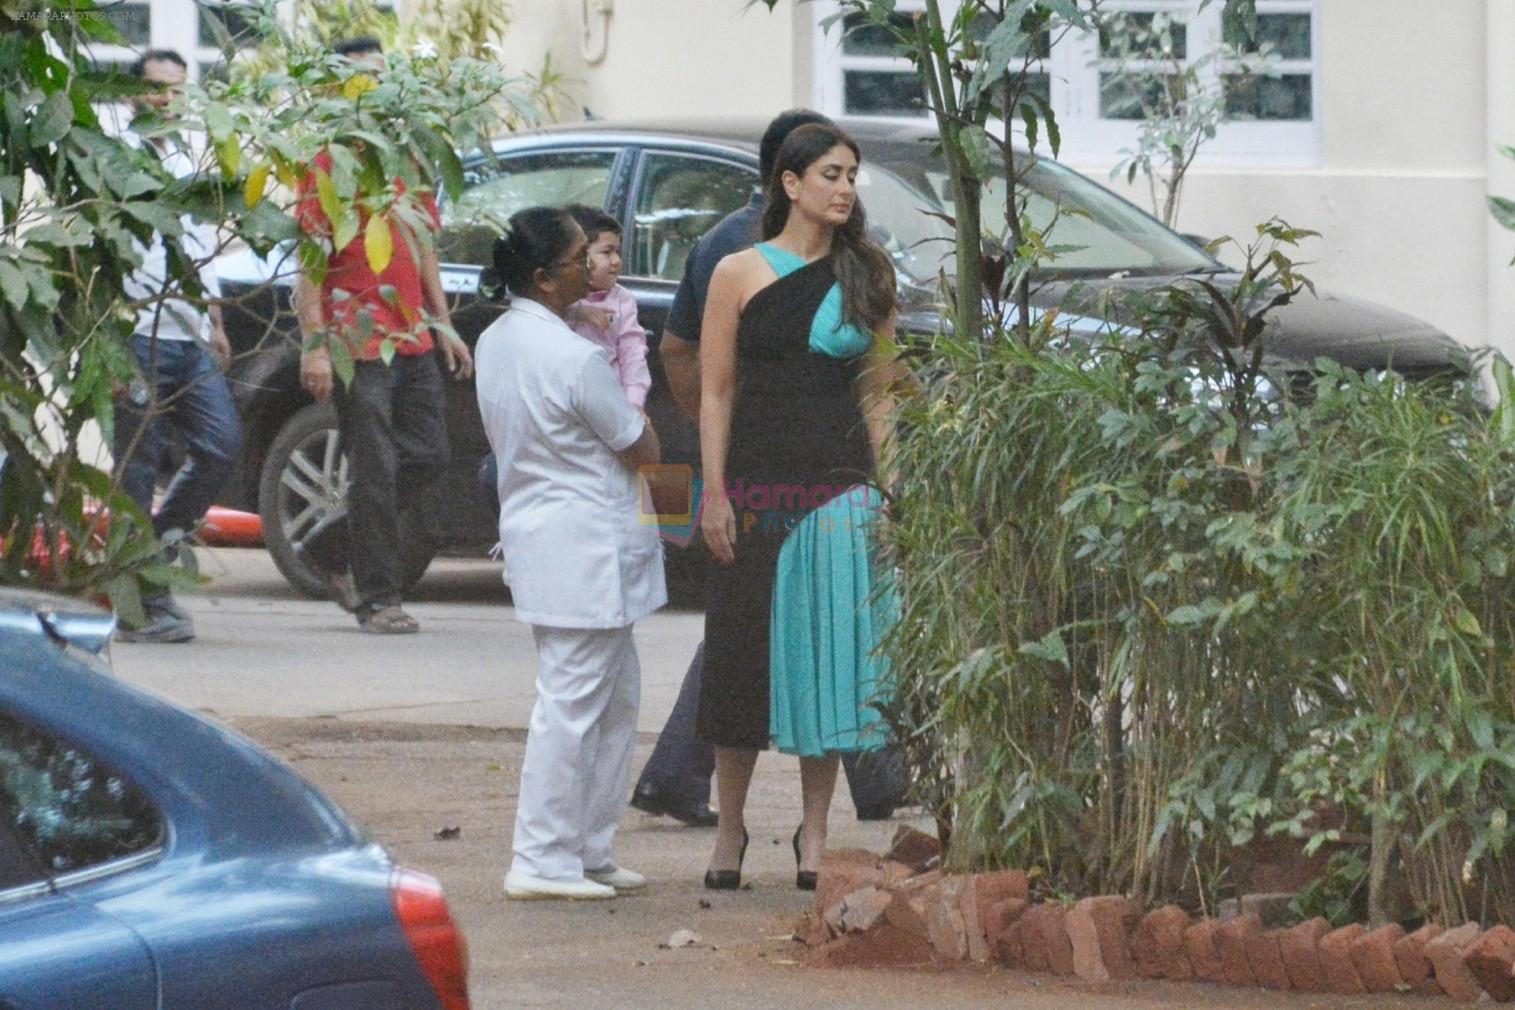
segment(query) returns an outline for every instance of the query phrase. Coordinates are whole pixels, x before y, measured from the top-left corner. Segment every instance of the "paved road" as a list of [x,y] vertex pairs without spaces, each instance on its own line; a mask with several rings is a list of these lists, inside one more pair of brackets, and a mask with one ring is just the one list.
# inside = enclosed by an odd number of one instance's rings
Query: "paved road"
[[[968,1010],[991,1005],[1009,1010],[1152,1010],[1167,1008],[1423,1007],[1425,1000],[1293,996],[1214,987],[1155,984],[1089,985],[990,967],[903,971],[817,970],[800,967],[788,933],[810,896],[795,890],[787,839],[801,813],[795,761],[769,755],[758,764],[747,816],[753,839],[746,870],[751,890],[713,895],[698,883],[714,835],[629,811],[617,840],[618,860],[647,873],[654,883],[646,896],[584,905],[506,902],[501,891],[534,676],[530,632],[510,617],[494,562],[441,560],[416,593],[412,610],[424,625],[421,635],[390,638],[365,635],[331,604],[299,598],[260,550],[201,551],[207,586],[182,598],[196,619],[199,638],[181,646],[115,645],[112,662],[122,678],[224,719],[273,750],[341,803],[403,862],[439,877],[470,944],[474,1009],[541,1008],[616,1010]],[[637,631],[644,672],[644,700],[636,765],[639,769],[672,702],[703,625],[699,613],[666,611],[639,624]],[[897,824],[857,823],[842,788],[832,811],[830,844],[883,850]],[[661,950],[658,944],[682,927],[698,931],[705,943],[693,949]],[[455,841],[435,838],[441,827],[461,829]]]
[[[535,655],[529,627],[515,620],[504,592],[497,561],[438,559],[407,605],[424,627],[420,635],[379,637],[361,632],[354,620],[331,603],[300,597],[281,576],[264,550],[214,549],[198,552],[202,571],[211,580],[201,591],[181,596],[196,621],[197,639],[188,647],[117,644],[113,649],[114,667],[123,678],[227,719],[257,716],[342,718],[506,728],[526,726],[534,697]],[[643,667],[642,731],[656,732],[670,711],[689,660],[703,632],[701,613],[666,609],[637,625],[636,636]]]

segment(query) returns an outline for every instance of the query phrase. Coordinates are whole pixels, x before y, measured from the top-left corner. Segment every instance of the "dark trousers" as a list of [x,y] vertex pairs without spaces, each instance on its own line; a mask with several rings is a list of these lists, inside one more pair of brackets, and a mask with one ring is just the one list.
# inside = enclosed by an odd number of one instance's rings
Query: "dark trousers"
[[[449,453],[444,411],[445,391],[435,352],[418,355],[396,355],[387,366],[381,361],[357,361],[350,385],[336,384],[333,393],[343,450],[347,457],[349,481],[345,514],[310,536],[303,547],[307,560],[330,572],[351,571],[363,614],[401,604],[403,587],[400,547],[407,532],[402,524],[402,514],[416,511],[445,467]],[[419,519],[408,525],[421,527]]]
[[[711,793],[711,777],[715,768],[714,748],[698,739],[695,729],[706,644],[701,641],[688,669],[674,707],[637,782],[636,789],[696,805],[708,804]],[[845,754],[842,761],[854,807],[861,812],[895,805],[901,800],[908,784],[904,763],[896,748],[887,747],[879,751]]]
[[[226,377],[205,344],[197,340],[167,340],[137,334],[131,343],[141,371],[141,384],[134,382],[126,395],[117,400],[113,448],[125,493],[151,518],[155,534],[160,537],[171,531],[188,531],[200,522],[235,469],[241,448],[241,430]],[[158,512],[152,515],[152,502],[160,464],[167,454],[170,427],[184,449],[184,461],[171,478]]]

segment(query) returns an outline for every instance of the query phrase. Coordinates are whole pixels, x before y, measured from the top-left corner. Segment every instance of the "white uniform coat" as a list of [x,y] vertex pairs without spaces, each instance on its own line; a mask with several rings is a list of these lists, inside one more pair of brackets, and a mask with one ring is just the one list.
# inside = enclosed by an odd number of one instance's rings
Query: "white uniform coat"
[[667,600],[661,545],[656,526],[639,522],[638,479],[616,455],[640,438],[645,422],[623,393],[604,350],[574,332],[544,305],[514,297],[511,308],[482,333],[476,351],[476,389],[484,427],[497,459],[501,511],[499,531],[517,618],[533,625],[580,629],[626,627],[662,606]]

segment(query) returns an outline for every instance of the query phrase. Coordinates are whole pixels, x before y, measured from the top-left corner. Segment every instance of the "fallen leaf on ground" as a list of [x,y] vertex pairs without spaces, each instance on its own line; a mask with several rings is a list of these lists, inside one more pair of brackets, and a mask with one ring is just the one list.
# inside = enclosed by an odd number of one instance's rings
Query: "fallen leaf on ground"
[[461,834],[461,826],[444,826],[433,833],[436,840],[454,840],[459,838]]

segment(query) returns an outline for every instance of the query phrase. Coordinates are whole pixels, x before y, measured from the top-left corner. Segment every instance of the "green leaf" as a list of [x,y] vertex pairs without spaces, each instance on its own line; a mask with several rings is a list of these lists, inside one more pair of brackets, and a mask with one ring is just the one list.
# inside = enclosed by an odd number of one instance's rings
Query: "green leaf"
[[360,216],[352,207],[343,206],[340,217],[334,223],[333,238],[334,251],[339,252],[350,244],[356,236],[359,229]]
[[51,94],[42,104],[30,128],[30,143],[32,147],[37,148],[48,146],[60,140],[68,133],[74,118],[74,107],[69,94],[65,89]]
[[119,619],[128,624],[139,625],[146,622],[146,617],[142,602],[142,595],[139,582],[132,575],[124,574],[111,579],[102,587]]
[[176,237],[182,233],[182,223],[179,217],[170,209],[154,201],[128,201],[120,205],[124,212],[150,226],[163,235],[170,238]]
[[990,146],[991,142],[985,129],[977,124],[968,124],[959,133],[961,149],[970,171],[978,180],[990,179],[994,173]]
[[215,147],[223,178],[229,181],[236,177],[240,169],[242,154],[240,138],[233,132],[215,145]]
[[18,311],[24,307],[28,299],[28,286],[26,278],[18,268],[9,261],[0,259],[0,290],[13,307]]
[[1018,651],[1022,654],[1031,656],[1062,665],[1066,668],[1069,663],[1069,658],[1065,644],[1058,630],[1055,629],[1038,641],[1023,644]]
[[1476,637],[1482,637],[1482,627],[1476,616],[1466,607],[1461,607],[1454,617],[1454,627],[1463,634]]
[[1039,94],[1031,93],[1025,96],[1037,106],[1040,119],[1045,125],[1049,147],[1055,159],[1058,155],[1061,144],[1061,136],[1055,113],[1050,103]]
[[1504,228],[1515,231],[1515,201],[1508,198],[1491,195],[1488,199],[1490,210],[1496,221]]

